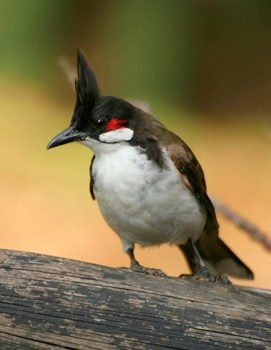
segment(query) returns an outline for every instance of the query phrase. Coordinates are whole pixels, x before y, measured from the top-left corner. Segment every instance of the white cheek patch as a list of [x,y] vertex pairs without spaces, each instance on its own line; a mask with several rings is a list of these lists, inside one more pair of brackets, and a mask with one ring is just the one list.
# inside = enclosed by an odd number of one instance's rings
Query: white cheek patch
[[99,135],[99,140],[106,143],[111,143],[124,141],[128,141],[132,139],[134,132],[134,131],[129,128],[122,128],[115,130],[106,132]]

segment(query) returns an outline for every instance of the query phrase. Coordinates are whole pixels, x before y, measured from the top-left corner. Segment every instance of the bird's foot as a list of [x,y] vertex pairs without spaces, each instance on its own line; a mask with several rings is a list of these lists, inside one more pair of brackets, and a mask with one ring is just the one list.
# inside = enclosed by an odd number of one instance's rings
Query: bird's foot
[[194,280],[201,280],[211,282],[216,282],[224,284],[229,286],[233,286],[231,282],[226,275],[221,275],[215,276],[210,273],[206,267],[202,267],[200,270],[193,274],[183,274],[178,277],[183,278]]
[[162,270],[158,269],[144,267],[141,265],[140,265],[136,260],[131,263],[131,268],[133,271],[142,273],[155,276],[163,277],[167,277],[167,276]]

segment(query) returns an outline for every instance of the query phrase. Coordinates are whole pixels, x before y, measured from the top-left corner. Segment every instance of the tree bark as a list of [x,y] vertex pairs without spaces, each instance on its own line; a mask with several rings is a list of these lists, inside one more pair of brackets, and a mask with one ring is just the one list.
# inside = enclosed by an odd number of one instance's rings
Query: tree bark
[[247,349],[271,349],[271,292],[267,291],[235,286],[231,288],[221,284],[193,281],[175,278],[162,278],[149,276],[133,272],[128,269],[105,267],[77,261],[30,253],[5,250],[0,250],[0,349],[140,349]]

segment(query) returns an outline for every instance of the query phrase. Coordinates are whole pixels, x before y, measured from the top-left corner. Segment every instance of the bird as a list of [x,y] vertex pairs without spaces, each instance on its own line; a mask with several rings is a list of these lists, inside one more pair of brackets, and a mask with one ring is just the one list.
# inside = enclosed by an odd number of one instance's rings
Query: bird
[[191,274],[181,274],[179,277],[231,284],[228,276],[246,279],[253,279],[253,273],[219,237],[219,226],[214,207],[208,195],[204,173],[200,164],[190,147],[178,136],[163,125],[154,115],[139,108],[124,99],[101,93],[95,74],[82,51],[77,51],[77,77],[75,81],[76,102],[69,127],[62,131],[50,141],[47,147],[49,149],[72,142],[79,142],[92,150],[93,154],[90,167],[90,193],[93,200],[97,200],[101,212],[106,222],[119,237],[124,251],[130,257],[130,268],[134,271],[162,277],[167,276],[162,270],[143,266],[137,260],[134,253],[136,244],[143,247],[165,244],[176,245],[184,255],[191,270]]

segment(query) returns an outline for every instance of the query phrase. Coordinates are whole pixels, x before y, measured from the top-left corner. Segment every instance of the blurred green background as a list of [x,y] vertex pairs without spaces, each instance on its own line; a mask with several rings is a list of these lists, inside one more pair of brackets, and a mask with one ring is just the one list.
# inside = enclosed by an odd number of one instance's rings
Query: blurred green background
[[62,87],[64,97],[69,93],[61,82],[60,72],[57,63],[58,57],[65,56],[74,61],[76,48],[83,48],[88,54],[91,63],[97,72],[103,87],[120,95],[144,98],[156,104],[168,104],[203,112],[269,111],[271,106],[269,95],[271,87],[271,73],[269,68],[271,57],[270,41],[271,31],[271,3],[267,0],[202,1],[154,0],[77,1],[73,0],[18,0],[10,1],[0,0],[1,18],[1,72],[29,80],[35,80],[47,88],[53,93]]
[[[91,155],[87,149],[73,145],[45,152],[46,143],[57,133],[68,125],[73,110],[74,92],[67,78],[67,71],[74,79],[76,49],[83,49],[96,73],[103,92],[125,98],[143,100],[150,104],[161,121],[187,141],[201,162],[205,171],[209,192],[255,222],[265,230],[270,232],[271,170],[271,45],[271,2],[267,0],[195,0],[191,1],[173,0],[100,0],[93,1],[57,0],[0,0],[0,91],[2,131],[1,136],[1,223],[1,248],[26,250],[79,259],[113,266],[128,265],[128,259],[122,254],[119,241],[103,221],[95,203],[88,196],[88,168]],[[220,217],[222,237],[255,272],[256,280],[247,284],[271,288],[270,253]],[[161,247],[159,252],[156,248],[136,251],[139,260],[147,265],[164,268],[168,273],[177,275],[184,272],[187,267],[175,248]]]

